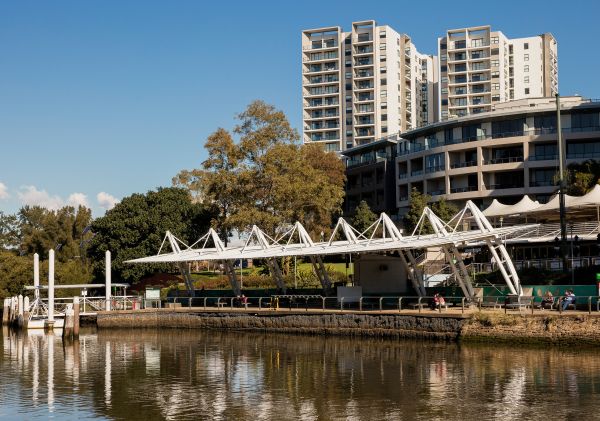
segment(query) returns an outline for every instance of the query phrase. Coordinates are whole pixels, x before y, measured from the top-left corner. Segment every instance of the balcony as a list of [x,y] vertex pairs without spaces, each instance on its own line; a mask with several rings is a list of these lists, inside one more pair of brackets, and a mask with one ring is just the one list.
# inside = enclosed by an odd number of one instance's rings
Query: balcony
[[425,173],[431,173],[435,172],[444,171],[445,169],[445,165],[434,165],[436,166],[432,166],[426,167]]
[[486,165],[501,164],[519,162],[523,162],[525,157],[521,156],[515,156],[513,157],[507,157],[495,158],[483,163]]
[[356,100],[356,102],[363,102],[372,101],[374,100],[374,96],[372,95],[359,95]]
[[362,66],[372,66],[373,64],[373,62],[372,58],[359,58],[355,60],[355,67]]
[[458,187],[452,188],[450,189],[450,193],[459,193],[476,191],[478,190],[477,186],[467,186],[465,187]]
[[412,177],[419,176],[423,175],[423,170],[415,170],[410,172],[411,176]]
[[557,185],[552,181],[530,181],[530,187],[549,187]]
[[371,78],[375,75],[374,74],[372,71],[368,70],[357,70],[355,74],[355,79],[364,78]]
[[325,41],[314,41],[309,45],[305,45],[303,46],[303,50],[307,51],[308,50],[321,50],[335,48],[339,47],[337,41],[333,40],[327,40]]
[[373,53],[373,49],[372,46],[357,46],[355,50],[355,55],[368,54],[369,54]]
[[513,183],[504,183],[502,184],[492,184],[487,187],[488,190],[511,189],[523,189],[525,186],[523,184]]
[[466,161],[464,162],[460,162],[451,164],[450,167],[452,169],[469,167],[478,165],[476,161]]
[[555,161],[558,159],[558,155],[557,154],[553,154],[543,155],[539,154],[541,155],[530,155],[528,159],[531,161],[539,161],[550,160]]

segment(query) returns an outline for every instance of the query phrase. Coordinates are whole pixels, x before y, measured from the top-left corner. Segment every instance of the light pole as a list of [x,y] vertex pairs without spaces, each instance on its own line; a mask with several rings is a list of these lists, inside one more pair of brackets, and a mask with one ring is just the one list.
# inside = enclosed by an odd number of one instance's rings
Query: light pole
[[565,203],[565,182],[564,178],[565,164],[565,152],[562,137],[560,103],[560,94],[555,94],[556,100],[557,123],[556,123],[558,155],[559,161],[559,206],[560,220],[561,242],[561,252],[563,267],[563,272],[567,272],[567,261],[566,226]]

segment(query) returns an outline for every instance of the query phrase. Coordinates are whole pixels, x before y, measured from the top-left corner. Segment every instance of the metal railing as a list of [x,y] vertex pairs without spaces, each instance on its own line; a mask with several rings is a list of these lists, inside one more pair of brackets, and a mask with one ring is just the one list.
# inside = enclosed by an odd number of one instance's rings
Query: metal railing
[[525,296],[503,295],[478,296],[471,298],[459,296],[443,296],[441,301],[433,296],[377,296],[329,297],[318,295],[274,295],[258,297],[172,297],[167,302],[178,303],[183,307],[214,311],[236,311],[240,310],[257,311],[301,311],[365,313],[375,313],[382,312],[432,314],[431,310],[439,313],[446,312],[456,314],[491,311],[508,313],[514,311],[521,313],[526,312],[533,314],[554,311],[560,314],[573,310],[600,313],[600,296],[577,296],[574,302],[565,304],[565,297],[553,297],[551,302],[544,301],[544,297],[529,295]]

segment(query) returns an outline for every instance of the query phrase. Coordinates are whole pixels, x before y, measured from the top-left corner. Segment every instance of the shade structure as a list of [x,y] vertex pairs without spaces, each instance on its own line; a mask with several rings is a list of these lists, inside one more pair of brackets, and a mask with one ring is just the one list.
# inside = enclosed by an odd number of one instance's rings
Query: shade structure
[[[547,203],[543,204],[532,200],[526,195],[517,203],[513,205],[507,205],[503,204],[496,199],[493,200],[491,205],[482,212],[488,218],[533,214],[553,213],[558,212],[560,208],[559,195],[555,194]],[[600,185],[595,185],[593,189],[583,196],[577,196],[565,195],[565,208],[568,210],[579,210],[587,208],[600,208]]]
[[492,204],[482,213],[487,217],[501,217],[517,215],[523,214],[531,212],[540,206],[539,202],[531,200],[526,194],[519,202],[513,205],[505,205],[499,202],[495,198]]
[[483,212],[484,215],[489,218],[490,217],[495,217],[501,215],[506,209],[510,207],[510,205],[506,205],[501,203],[496,199],[493,199],[491,205],[486,208]]

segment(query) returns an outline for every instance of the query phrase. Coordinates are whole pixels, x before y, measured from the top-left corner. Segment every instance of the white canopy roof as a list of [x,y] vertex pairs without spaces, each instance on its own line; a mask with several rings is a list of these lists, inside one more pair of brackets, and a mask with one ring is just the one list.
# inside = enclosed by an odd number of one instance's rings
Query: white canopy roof
[[[554,212],[558,211],[560,207],[558,194],[556,194],[546,203],[541,205],[536,201],[532,201],[526,194],[517,204],[511,205],[506,205],[501,203],[496,199],[493,200],[491,205],[482,212],[487,217],[494,217],[533,213]],[[591,191],[584,195],[579,197],[575,196],[565,195],[565,207],[568,209],[573,209],[591,207],[595,208],[600,207],[600,185],[596,185]]]
[[494,217],[514,215],[531,212],[534,209],[540,206],[539,202],[531,200],[526,194],[519,202],[513,205],[505,205],[499,202],[495,198],[492,204],[482,213],[487,217]]

